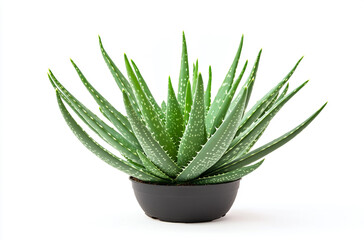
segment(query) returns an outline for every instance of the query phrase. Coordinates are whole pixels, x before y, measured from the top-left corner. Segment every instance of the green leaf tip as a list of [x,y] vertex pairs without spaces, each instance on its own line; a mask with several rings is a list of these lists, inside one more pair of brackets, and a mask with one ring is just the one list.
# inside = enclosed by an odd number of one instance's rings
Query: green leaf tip
[[103,147],[87,134],[81,127],[73,118],[63,103],[62,99],[59,91],[56,91],[56,95],[58,104],[63,117],[69,127],[82,144],[103,161],[119,170],[120,170],[131,176],[132,176],[144,181],[159,182],[161,181],[161,179],[153,175],[141,168],[136,166],[136,165],[124,160],[117,157]]
[[321,112],[324,108],[326,106],[327,102],[323,105],[315,112],[308,118],[296,127],[293,129],[287,132],[281,136],[262,146],[233,160],[232,162],[229,162],[214,170],[209,172],[208,174],[214,174],[227,172],[234,171],[234,170],[248,165],[260,159],[275,150],[282,146],[291,140],[296,136],[310,124]]
[[188,58],[187,45],[184,32],[182,32],[182,51],[180,65],[180,69],[178,85],[178,89],[177,98],[182,112],[184,112],[186,103],[185,101],[186,99],[187,91],[186,86],[187,88],[187,82],[189,81],[190,77],[188,61]]
[[326,101],[319,110],[320,111],[321,111],[325,108],[328,103],[328,101]]

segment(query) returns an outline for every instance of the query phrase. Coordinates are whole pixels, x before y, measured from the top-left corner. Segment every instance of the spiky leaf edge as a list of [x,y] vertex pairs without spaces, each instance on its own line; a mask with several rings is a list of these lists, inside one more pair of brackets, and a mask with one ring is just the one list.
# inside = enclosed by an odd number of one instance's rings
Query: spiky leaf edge
[[134,165],[117,157],[104,148],[86,133],[77,123],[72,117],[70,113],[67,110],[62,101],[58,90],[56,90],[56,94],[59,107],[64,118],[67,124],[70,128],[74,134],[79,140],[82,144],[103,161],[112,166],[124,172],[129,175],[141,180],[145,181],[154,182],[164,182],[165,180],[154,176],[150,174],[141,168],[138,168]]
[[256,149],[237,159],[232,162],[222,166],[214,171],[206,175],[214,175],[220,173],[228,172],[248,165],[263,157],[282,146],[288,142],[296,136],[314,120],[324,108],[327,104],[327,102],[319,109],[307,119],[299,125],[290,131],[277,138],[270,142]]

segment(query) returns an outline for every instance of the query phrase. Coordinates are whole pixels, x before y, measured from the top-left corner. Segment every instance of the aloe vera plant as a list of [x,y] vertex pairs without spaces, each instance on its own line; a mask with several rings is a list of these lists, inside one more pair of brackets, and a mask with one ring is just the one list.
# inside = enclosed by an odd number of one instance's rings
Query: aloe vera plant
[[[213,184],[233,181],[239,179],[258,168],[263,162],[262,158],[291,140],[314,120],[326,105],[326,103],[298,126],[268,143],[251,151],[254,145],[262,135],[277,112],[299,91],[306,85],[307,81],[288,93],[288,82],[302,58],[294,65],[293,69],[250,109],[246,111],[256,77],[261,55],[260,51],[245,82],[239,87],[247,67],[247,60],[238,75],[237,71],[243,43],[242,37],[233,62],[215,97],[211,99],[212,71],[210,65],[208,81],[205,88],[202,76],[199,72],[197,60],[191,75],[189,69],[186,39],[183,32],[181,65],[177,92],[174,90],[171,79],[168,80],[168,97],[159,105],[152,94],[136,64],[124,55],[127,77],[123,75],[104,48],[100,38],[99,42],[102,55],[116,82],[122,93],[126,114],[121,113],[113,106],[89,82],[76,64],[70,60],[82,82],[99,106],[100,111],[107,121],[100,118],[72,95],[57,79],[49,69],[48,77],[55,90],[60,111],[70,128],[79,140],[91,151],[108,164],[142,181],[166,184]],[[97,142],[79,125],[66,107],[65,102],[82,121],[103,140],[118,152],[118,156],[112,153]]]

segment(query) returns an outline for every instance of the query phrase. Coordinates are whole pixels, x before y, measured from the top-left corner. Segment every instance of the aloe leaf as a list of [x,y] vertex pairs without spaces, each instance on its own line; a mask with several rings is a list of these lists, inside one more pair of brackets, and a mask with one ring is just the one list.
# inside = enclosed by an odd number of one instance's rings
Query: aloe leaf
[[254,65],[252,70],[251,71],[250,75],[247,81],[248,82],[252,81],[252,84],[249,85],[248,90],[248,94],[247,99],[246,106],[248,105],[253,88],[255,81],[259,65],[261,55],[262,51],[262,49],[259,50],[261,51],[259,51]]
[[196,94],[195,93],[197,87],[198,75],[198,60],[197,58],[196,63],[194,66],[193,73],[192,90],[192,94]]
[[[288,90],[289,86],[289,83],[287,83],[286,86],[276,100],[273,101],[269,104],[264,113],[262,113],[261,117],[264,116],[265,113],[269,111],[275,103],[280,101],[286,94]],[[250,150],[263,134],[268,127],[269,123],[268,123],[266,127],[263,130],[255,139],[244,152],[241,153],[243,154],[239,154],[238,157],[240,157],[244,155],[245,154],[250,151]],[[234,145],[229,145],[232,146]]]
[[197,179],[191,182],[193,184],[215,184],[229,182],[237,180],[247,175],[257,169],[264,161],[264,160],[261,161],[253,165],[242,167],[233,171],[215,175],[203,177]]
[[164,119],[165,117],[165,116],[162,110],[157,103],[144,79],[141,74],[138,68],[135,63],[131,59],[131,63],[135,72],[137,79],[143,91],[151,104],[153,105],[154,109],[157,113],[160,119]]
[[289,84],[288,82],[282,92],[277,99],[276,102],[280,101],[286,94],[289,88]]
[[186,129],[183,134],[179,147],[178,156],[178,160],[177,162],[179,166],[184,166],[192,160],[192,158],[196,156],[197,152],[201,149],[202,145],[206,142],[206,136],[204,116],[205,116],[204,109],[204,95],[203,82],[201,74],[199,74],[196,92],[195,91],[191,112]]
[[[263,134],[267,128],[270,122],[269,121],[266,125],[266,126],[261,132],[251,143],[246,149],[237,155],[237,158],[242,156],[249,152],[250,150],[255,144]],[[262,113],[261,117],[264,116],[264,115],[275,103],[280,101],[286,94],[288,90],[289,84],[288,82],[286,85],[286,86],[280,95],[277,94],[278,98],[277,98],[270,103],[266,109],[264,113]],[[240,136],[240,138],[234,138],[234,139],[230,145],[229,148],[232,147],[239,141],[242,136]]]
[[242,97],[231,113],[224,121],[216,131],[207,141],[205,144],[193,159],[188,164],[183,170],[176,178],[177,181],[187,181],[195,178],[199,176],[208,169],[212,166],[219,160],[226,150],[235,134],[239,123],[238,121],[243,113],[245,103],[246,99]]
[[[280,93],[279,97],[277,93],[278,98],[274,97],[277,98],[271,102],[266,109],[264,113],[262,113],[261,117],[268,111],[270,110],[275,103],[280,101],[286,94],[289,88],[289,82],[287,82],[286,86],[283,90],[281,94]],[[256,138],[251,143],[246,149],[246,150],[241,152],[237,157],[240,157],[244,155],[248,152],[250,151],[250,150],[255,144],[263,134],[267,128],[270,122],[266,124],[266,126]],[[231,144],[230,147],[234,146],[237,143],[233,141],[238,138],[234,138],[234,139]]]
[[[240,152],[237,156],[237,158],[242,156],[248,152],[250,151],[250,150],[263,134],[268,127],[268,126],[270,122],[269,121],[257,137],[247,146],[245,150]],[[229,147],[229,148],[233,147],[236,143],[240,141],[243,136],[243,133],[240,134],[240,135],[234,138]],[[265,112],[262,113],[260,117],[264,116],[264,115],[277,101],[278,93],[275,98],[268,106],[265,111]]]
[[277,100],[279,96],[279,95],[278,91],[273,97],[269,103],[265,108],[264,110],[258,118],[258,119],[263,116],[264,116],[264,114],[272,108],[276,102],[278,102]]
[[134,93],[145,123],[148,129],[157,142],[163,147],[171,157],[175,160],[177,159],[177,149],[172,140],[171,136],[167,132],[164,127],[163,121],[159,117],[153,106],[143,91],[131,67],[128,59],[126,55],[124,54],[125,63],[127,72],[128,72],[128,76],[132,85]]
[[240,43],[236,54],[233,62],[228,72],[213,101],[207,114],[208,115],[213,116],[218,112],[222,105],[226,95],[230,89],[233,83],[233,80],[235,76],[236,69],[238,65],[239,60],[243,44],[243,40],[244,36],[242,35]]
[[186,95],[184,111],[184,124],[185,126],[188,122],[191,110],[192,102],[193,102],[192,97],[192,95],[190,82],[188,79],[186,90]]
[[107,119],[110,121],[110,120],[106,114],[105,114],[101,108],[100,106],[99,109],[99,110],[102,115]]
[[[289,85],[288,82],[285,88],[280,95],[276,94],[276,97],[274,97],[275,99],[266,107],[265,112],[262,113],[260,117],[265,116],[263,115],[273,107],[276,102],[278,102],[284,97],[288,90]],[[269,121],[266,125],[266,126],[256,138],[252,142],[245,150],[240,153],[239,153],[237,157],[240,157],[250,151],[250,150],[263,134],[267,128],[270,122]],[[234,138],[229,147],[233,147],[243,136],[243,134],[242,132],[239,136]]]
[[[244,84],[244,86],[247,86],[248,88],[248,92],[246,100],[245,106],[248,106],[249,100],[251,95],[255,80],[257,72],[259,65],[262,49],[261,49],[258,54],[252,69],[249,76]],[[240,99],[243,93],[243,91],[242,93],[243,88],[238,94],[237,96],[230,105],[228,112],[228,114],[230,113]]]
[[211,89],[212,77],[212,73],[211,66],[209,66],[209,77],[207,85],[204,96],[205,110],[205,115],[207,115],[209,109],[211,104]]
[[[231,143],[229,148],[230,148],[236,145],[244,136],[246,129],[250,127],[251,126],[251,122],[245,129],[244,127],[244,131],[240,130],[243,128],[239,128],[236,134],[236,135]],[[268,103],[263,106],[265,108],[264,112],[262,112],[259,118],[254,121],[256,121],[263,116],[264,116],[265,113],[268,112],[277,101],[276,100],[278,96],[278,92]],[[269,124],[269,122],[267,122],[265,128],[267,128]],[[248,113],[245,114],[249,114],[249,111]]]
[[116,82],[118,86],[121,91],[125,89],[134,107],[136,108],[138,115],[140,115],[140,114],[133,91],[128,81],[114,63],[107,53],[103,46],[100,35],[99,37],[99,43],[101,52],[106,63]]
[[62,114],[66,122],[74,134],[80,141],[82,144],[103,161],[119,170],[120,170],[131,176],[144,181],[157,182],[164,181],[164,180],[151,174],[147,172],[142,168],[138,168],[134,165],[119,158],[114,155],[100,145],[83,130],[72,117],[70,113],[67,110],[62,101],[58,90],[56,90],[56,94],[59,107]]
[[242,120],[238,131],[236,135],[238,136],[248,128],[251,124],[257,120],[266,109],[273,100],[276,95],[279,91],[287,82],[290,78],[296,69],[300,62],[301,62],[302,58],[296,63],[296,64],[290,72],[274,87],[262,98],[245,114]]
[[237,88],[241,80],[246,69],[247,65],[247,60],[241,72],[238,77],[234,82],[232,86],[220,106],[220,110],[219,108],[215,113],[209,112],[206,117],[206,130],[209,136],[213,134],[215,131],[217,127],[219,127],[225,116],[227,112],[231,102],[235,94]]
[[236,157],[237,158],[239,158],[248,153],[251,149],[256,143],[262,135],[263,135],[269,124],[269,122],[263,129],[247,147],[247,148],[239,153]]
[[166,125],[166,130],[170,137],[171,136],[173,141],[176,145],[176,147],[178,147],[184,130],[184,121],[179,104],[175,95],[175,94],[171,81],[170,77],[168,83],[168,97],[167,104]]
[[327,103],[326,102],[323,106],[307,119],[299,125],[290,131],[278,138],[262,146],[231,162],[222,166],[209,174],[214,174],[228,172],[233,171],[237,169],[248,165],[262,158],[268,154],[282,146],[288,142],[296,136],[314,120],[319,114],[323,110]]
[[147,171],[156,176],[160,178],[165,179],[171,181],[172,181],[172,179],[162,171],[151,161],[144,155],[144,153],[138,150],[137,152],[139,157],[141,160]]
[[72,109],[72,110],[76,112],[79,117],[97,134],[105,141],[117,150],[126,158],[141,164],[136,152],[136,148],[129,143],[125,138],[112,128],[105,123],[96,115],[87,108],[72,95],[55,77],[53,73],[49,70],[49,78],[52,83],[57,87],[61,96]]
[[139,117],[132,106],[127,94],[123,91],[123,97],[126,111],[134,133],[143,149],[144,152],[151,161],[161,170],[170,177],[174,177],[180,172],[180,168],[177,165],[158,142],[159,141],[155,140],[151,132],[147,128],[144,123]]
[[237,143],[233,147],[229,148],[226,152],[213,168],[215,168],[228,163],[232,161],[237,157],[239,153],[246,150],[256,138],[267,126],[272,119],[285,104],[301,89],[306,85],[308,81],[306,81],[294,90],[280,101],[275,104],[265,115],[256,122],[251,125],[247,130],[243,132],[243,135]]
[[100,94],[87,80],[81,71],[75,63],[71,59],[71,62],[73,65],[81,80],[89,92],[101,108],[102,112],[107,118],[117,129],[125,139],[125,140],[132,145],[126,144],[130,146],[127,147],[132,147],[136,148],[141,149],[141,147],[138,142],[131,130],[131,126],[127,118],[119,112]]
[[[260,118],[261,117],[277,102],[278,102],[285,96],[287,92],[289,87],[289,83],[287,83],[286,86],[280,95],[278,97],[278,93],[276,94],[274,98],[265,109],[265,111],[261,114]],[[256,138],[249,146],[246,150],[241,152],[238,156],[239,157],[241,156],[250,150],[258,140],[260,137],[264,132],[267,127],[268,127],[269,123],[267,123],[267,125],[265,128]],[[243,137],[243,133],[245,132],[240,132],[240,134],[234,138],[230,145],[230,147],[232,147]]]
[[276,93],[268,99],[261,105],[257,111],[251,111],[254,107],[249,110],[245,115],[241,121],[240,124],[239,128],[234,139],[231,144],[231,145],[235,145],[242,137],[246,130],[255,122],[261,117],[263,116],[265,112],[266,112],[274,105],[276,101],[275,101],[278,96],[278,94]]
[[278,95],[278,92],[274,97],[274,98],[269,104],[266,108],[264,112],[262,113],[260,117],[261,117],[268,111],[272,108],[272,105],[273,107],[275,103],[280,101],[285,96],[287,92],[289,87],[289,83],[287,83],[285,88],[283,89],[282,93]]
[[178,90],[178,94],[177,98],[180,105],[182,111],[184,111],[185,102],[186,96],[186,91],[187,83],[189,79],[189,70],[188,61],[187,46],[184,32],[183,31],[182,38],[182,52],[181,63],[179,79]]
[[164,114],[165,116],[166,114],[167,106],[165,101],[163,100],[161,104],[161,108]]

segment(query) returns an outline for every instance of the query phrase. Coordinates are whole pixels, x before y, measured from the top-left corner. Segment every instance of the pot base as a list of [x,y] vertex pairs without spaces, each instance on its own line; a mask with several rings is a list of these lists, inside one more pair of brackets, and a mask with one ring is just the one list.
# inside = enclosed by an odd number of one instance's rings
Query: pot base
[[180,222],[187,223],[208,222],[223,217],[230,209],[234,201],[240,184],[240,180],[221,184],[201,185],[190,185],[186,186],[170,185],[161,185],[146,183],[131,178],[133,189],[138,202],[146,214],[148,216],[154,219],[158,219],[162,221],[171,222]]
[[181,223],[195,223],[206,222],[210,222],[212,221],[223,217],[227,215],[225,214],[220,217],[213,219],[209,220],[195,221],[185,222],[187,221],[177,221],[173,219],[160,219],[156,217],[150,216],[146,214],[146,216],[151,218],[157,220],[164,222],[168,222]]

